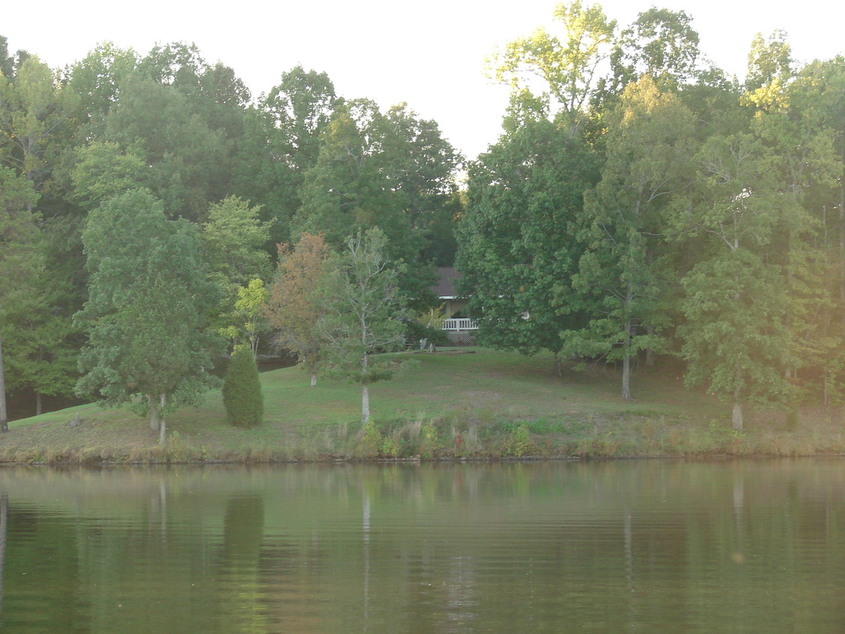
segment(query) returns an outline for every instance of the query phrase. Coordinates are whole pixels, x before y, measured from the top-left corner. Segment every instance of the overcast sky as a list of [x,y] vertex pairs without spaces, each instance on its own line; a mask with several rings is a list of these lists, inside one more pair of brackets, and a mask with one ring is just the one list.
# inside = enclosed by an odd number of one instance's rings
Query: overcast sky
[[[180,41],[197,44],[205,60],[230,65],[256,96],[277,84],[282,73],[297,65],[328,73],[340,96],[374,98],[383,108],[404,101],[422,117],[437,120],[445,137],[471,159],[497,139],[506,100],[505,90],[485,78],[485,59],[508,41],[531,33],[536,27],[550,24],[555,0],[431,0],[407,3],[400,0],[310,0],[290,1],[243,0],[214,6],[209,1],[151,0],[131,5],[102,0],[50,1],[5,3],[0,34],[8,37],[10,50],[26,49],[56,69],[77,61],[104,40],[145,54],[154,44]],[[652,5],[688,12],[701,39],[700,51],[728,72],[743,75],[749,45],[755,33],[785,29],[797,60],[827,59],[845,52],[845,4],[840,0],[804,0],[800,2],[733,0],[606,0],[600,3],[609,16],[625,26]]]

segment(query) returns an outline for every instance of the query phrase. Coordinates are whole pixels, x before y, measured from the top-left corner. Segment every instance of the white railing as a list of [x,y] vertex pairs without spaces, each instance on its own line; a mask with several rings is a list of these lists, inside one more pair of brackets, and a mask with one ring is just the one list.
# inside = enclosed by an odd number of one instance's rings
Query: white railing
[[448,319],[445,319],[443,323],[442,329],[448,331],[458,331],[477,330],[477,323],[474,319],[466,318],[452,318]]

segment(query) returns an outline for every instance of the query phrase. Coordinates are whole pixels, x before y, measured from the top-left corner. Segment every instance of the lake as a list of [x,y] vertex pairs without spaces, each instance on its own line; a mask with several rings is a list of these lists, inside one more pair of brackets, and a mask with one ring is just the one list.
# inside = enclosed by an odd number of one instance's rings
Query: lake
[[4,632],[622,632],[845,632],[845,459],[704,461],[641,461],[225,467],[120,468],[97,470],[0,467],[0,629]]

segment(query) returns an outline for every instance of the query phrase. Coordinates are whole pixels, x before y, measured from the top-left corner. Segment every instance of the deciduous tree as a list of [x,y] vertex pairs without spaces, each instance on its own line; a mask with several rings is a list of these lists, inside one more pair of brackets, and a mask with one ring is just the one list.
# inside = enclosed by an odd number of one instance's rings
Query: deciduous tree
[[374,227],[366,232],[360,231],[347,240],[345,249],[336,260],[336,266],[325,288],[326,313],[320,320],[319,328],[326,342],[326,361],[334,370],[361,385],[363,423],[370,420],[369,386],[377,381],[391,378],[394,361],[382,354],[398,349],[404,341],[404,310],[399,292],[397,270],[391,261],[386,257],[387,239],[383,231]]
[[322,360],[323,338],[317,325],[325,312],[323,289],[329,269],[329,249],[321,235],[302,233],[297,244],[292,247],[288,245],[279,245],[279,262],[275,279],[269,290],[269,296],[264,313],[271,327],[276,330],[277,344],[295,353],[301,367],[311,375],[311,387],[316,385],[318,372]]
[[672,194],[685,188],[690,170],[689,158],[694,150],[692,140],[694,125],[692,115],[672,93],[660,93],[649,76],[625,88],[620,103],[609,117],[606,143],[607,158],[599,185],[586,193],[582,235],[587,248],[573,282],[589,320],[587,326],[563,334],[568,352],[622,362],[621,391],[623,398],[631,398],[630,380],[632,360],[644,349],[660,349],[659,327],[666,324],[666,281],[670,277],[665,259],[664,209]]
[[8,418],[3,344],[7,329],[15,325],[10,323],[11,309],[23,301],[36,290],[31,287],[44,263],[37,248],[38,236],[36,218],[30,210],[39,198],[28,179],[17,176],[13,170],[0,166],[0,432],[8,431]]
[[510,42],[494,62],[496,77],[511,84],[514,93],[528,92],[547,101],[553,115],[559,114],[571,136],[576,136],[582,128],[588,104],[597,84],[597,72],[601,63],[609,54],[617,22],[608,19],[600,5],[585,5],[579,0],[566,4],[558,4],[554,10],[554,16],[560,27],[560,36],[545,29],[538,29],[533,35]]
[[479,318],[479,338],[488,345],[532,354],[544,348],[558,354],[562,347],[561,332],[583,325],[583,317],[577,309],[570,283],[583,249],[576,239],[577,222],[582,211],[583,191],[592,185],[597,177],[594,157],[582,140],[570,138],[568,129],[538,116],[522,119],[470,168],[467,208],[458,225],[459,247],[456,265],[463,274],[463,289],[471,298],[471,309]]
[[159,441],[165,440],[165,414],[178,404],[189,402],[214,381],[209,374],[215,342],[207,328],[207,315],[215,295],[199,262],[196,230],[185,221],[166,220],[162,203],[145,190],[131,190],[107,201],[91,212],[83,237],[90,279],[88,300],[74,320],[88,332],[88,343],[82,351],[80,365],[83,375],[76,387],[79,394],[98,397],[103,403],[114,404],[130,401],[149,413],[151,428],[159,430]]

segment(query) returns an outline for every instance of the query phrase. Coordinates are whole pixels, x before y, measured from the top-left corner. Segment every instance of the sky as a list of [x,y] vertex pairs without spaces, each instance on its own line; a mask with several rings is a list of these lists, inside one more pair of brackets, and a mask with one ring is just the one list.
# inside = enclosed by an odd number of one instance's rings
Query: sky
[[[487,77],[485,60],[511,40],[531,34],[537,27],[551,25],[556,0],[431,0],[407,3],[400,0],[276,0],[243,0],[218,4],[216,10],[208,0],[153,0],[125,4],[107,0],[43,0],[39,2],[13,2],[3,7],[0,35],[7,37],[10,50],[26,49],[54,68],[62,68],[81,59],[99,43],[107,41],[143,54],[155,45],[178,41],[196,44],[207,62],[229,65],[257,97],[279,83],[282,74],[297,65],[329,74],[340,96],[373,98],[383,109],[404,101],[420,118],[437,120],[443,135],[468,158],[473,158],[499,137],[508,91]],[[686,11],[700,36],[700,52],[729,73],[743,76],[750,44],[756,32],[769,36],[776,28],[786,30],[796,60],[803,62],[845,54],[845,3],[835,0],[776,1],[764,4],[756,0],[606,0],[598,2],[609,16],[625,27],[651,6]]]

